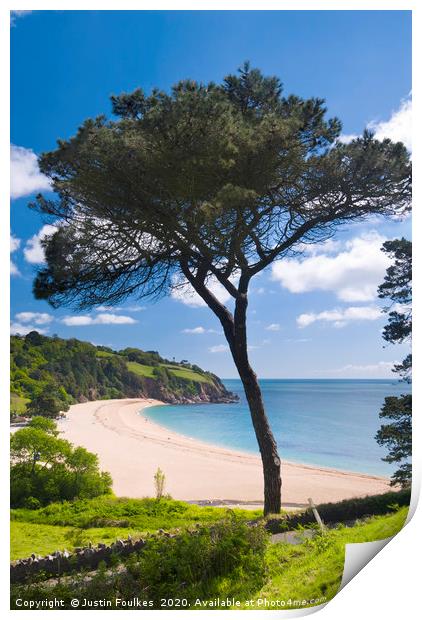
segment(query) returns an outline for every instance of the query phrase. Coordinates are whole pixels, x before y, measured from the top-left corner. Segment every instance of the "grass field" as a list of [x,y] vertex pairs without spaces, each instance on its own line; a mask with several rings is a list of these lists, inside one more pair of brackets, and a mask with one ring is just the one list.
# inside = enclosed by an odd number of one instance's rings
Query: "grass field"
[[170,365],[164,365],[176,376],[182,378],[198,382],[212,383],[212,379],[207,376],[194,371],[188,368],[181,367]]
[[[167,368],[174,375],[181,378],[198,382],[212,383],[211,378],[189,369],[174,365],[160,365]],[[154,371],[154,367],[138,363],[139,362],[127,362],[128,369],[138,375],[153,378],[155,378]]]
[[[134,536],[163,529],[185,528],[199,523],[210,524],[223,519],[227,512],[226,508],[202,507],[175,500],[162,499],[158,502],[154,499],[132,499],[103,497],[91,500],[57,503],[38,510],[16,509],[11,511],[11,557],[15,559],[29,556],[31,553],[44,554],[65,548],[69,550],[88,542],[107,542],[130,535]],[[260,517],[263,511],[257,510],[253,511],[236,509],[235,514],[246,520]]]
[[340,585],[344,567],[345,545],[349,543],[360,543],[385,539],[398,533],[403,526],[409,509],[405,507],[392,514],[384,516],[372,517],[351,527],[342,527],[328,531],[324,536],[318,536],[315,540],[295,546],[284,543],[277,543],[269,546],[266,555],[269,576],[263,588],[251,595],[253,599],[263,598],[285,600],[308,600],[324,597],[328,600],[334,597]]
[[[269,609],[256,604],[258,600],[283,601],[283,609],[307,607],[331,600],[337,592],[342,578],[346,544],[368,542],[388,538],[398,533],[404,524],[408,509],[404,507],[387,515],[372,517],[357,522],[351,527],[340,526],[315,535],[313,539],[303,539],[299,545],[293,545],[282,542],[271,543],[264,538],[261,551],[252,553],[245,534],[231,526],[228,519],[224,523],[226,536],[219,547],[213,548],[212,539],[185,537],[174,539],[158,539],[148,554],[148,547],[129,568],[130,577],[122,582],[122,572],[118,571],[106,581],[101,573],[91,589],[77,577],[61,590],[61,585],[44,584],[18,587],[14,595],[27,599],[51,597],[59,594],[68,598],[75,596],[75,587],[79,595],[97,599],[99,589],[103,597],[112,599],[115,594],[136,594],[142,585],[165,596],[178,596],[181,586],[190,606],[197,596],[205,600],[235,598],[243,609]],[[102,541],[109,542],[115,538],[137,533],[136,529],[113,527],[80,528],[67,525],[54,525],[38,523],[33,519],[70,520],[83,513],[82,502],[72,502],[55,512],[44,509],[32,512],[33,522],[12,521],[12,558],[27,556],[29,551],[44,554],[49,551]],[[165,500],[151,517],[150,524],[157,525],[156,519],[174,513],[170,523],[193,520],[201,516],[201,521],[210,523],[223,513],[222,509],[202,508]],[[153,500],[116,500],[109,501],[110,515],[116,517],[125,511],[130,519],[145,523],[146,515],[152,512]],[[102,514],[107,502],[103,499],[99,505],[84,506],[91,519]],[[201,556],[207,554],[206,568],[208,572],[212,563],[212,572],[203,579]],[[14,518],[28,517],[28,511],[14,511]],[[231,553],[236,560],[229,570],[225,569]],[[252,536],[260,535],[257,527],[255,535],[250,528],[245,528]]]
[[111,357],[112,357],[116,354],[111,352],[103,351],[100,350],[96,352],[96,357],[104,358]]
[[16,412],[17,414],[21,414],[25,413],[26,409],[26,405],[30,402],[30,399],[22,397],[15,395],[11,395],[10,400],[10,408],[12,412]]
[[52,553],[57,550],[62,551],[66,549],[70,551],[79,546],[86,546],[91,542],[95,544],[100,542],[109,543],[121,538],[127,538],[129,534],[134,537],[139,534],[138,530],[131,528],[106,527],[102,528],[78,528],[67,526],[57,526],[34,523],[12,521],[10,531],[11,541],[10,560],[14,560],[28,557],[33,553],[44,556]]
[[130,371],[140,376],[154,378],[154,367],[138,363],[139,362],[127,362],[127,366]]

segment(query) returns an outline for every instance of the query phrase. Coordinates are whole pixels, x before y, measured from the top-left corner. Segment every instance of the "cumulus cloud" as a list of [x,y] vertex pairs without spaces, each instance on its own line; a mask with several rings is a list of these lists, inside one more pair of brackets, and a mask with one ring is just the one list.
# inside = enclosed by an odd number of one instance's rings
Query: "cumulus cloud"
[[14,199],[28,195],[32,193],[50,189],[50,183],[48,178],[40,172],[38,165],[36,154],[30,149],[14,145],[11,145],[11,162],[10,166],[11,180],[11,197]]
[[222,330],[211,329],[207,329],[201,326],[200,326],[193,328],[189,328],[183,329],[181,333],[192,334],[202,334],[206,333],[211,334],[222,334]]
[[313,255],[302,259],[285,259],[275,262],[272,267],[272,278],[293,293],[303,293],[315,290],[332,291],[341,301],[352,302],[361,302],[370,301],[376,298],[378,285],[383,279],[385,272],[391,261],[387,255],[380,249],[385,239],[376,232],[372,232],[349,240],[344,245],[344,250],[335,255],[325,253]]
[[224,344],[219,344],[221,345],[215,345],[209,348],[209,352],[214,353],[219,353],[226,352],[229,350],[229,346]]
[[[206,307],[207,305],[199,295],[194,290],[188,282],[184,279],[174,280],[176,288],[172,289],[171,294],[172,298],[185,304],[192,307]],[[208,289],[212,292],[219,301],[224,304],[228,302],[231,298],[231,296],[224,286],[213,276],[208,279],[207,284]],[[235,277],[230,280],[235,284],[237,280]]]
[[[17,250],[18,250],[20,246],[21,240],[16,237],[12,234],[10,236],[10,252],[11,254]],[[18,268],[15,263],[11,260],[10,261],[10,274],[16,276],[20,275],[20,272]]]
[[187,328],[182,330],[182,333],[191,334],[204,334],[206,331],[204,327],[200,326],[193,328]]
[[269,331],[276,332],[280,331],[280,325],[277,323],[272,323],[265,327],[265,330]]
[[15,263],[11,260],[10,261],[10,275],[13,276],[17,276],[21,275],[19,270]]
[[407,149],[410,151],[412,150],[412,101],[409,95],[409,97],[401,101],[399,109],[392,112],[390,119],[387,121],[373,121],[369,123],[368,128],[374,131],[376,138],[380,140],[388,138],[395,142],[403,142]]
[[331,254],[336,253],[342,249],[342,241],[338,240],[328,239],[318,243],[303,243],[299,244],[297,249],[307,255],[327,254]]
[[95,309],[96,312],[110,312],[114,311],[116,312],[121,310],[123,308],[121,307],[117,307],[101,305],[99,307],[98,305]]
[[41,242],[45,237],[53,235],[57,231],[57,227],[53,225],[47,224],[41,228],[39,232],[31,237],[26,243],[24,250],[24,255],[27,262],[34,264],[41,264],[45,262],[44,250],[41,244]]
[[371,321],[379,319],[383,316],[383,312],[379,307],[373,306],[358,306],[339,309],[328,310],[318,313],[304,313],[298,316],[296,320],[297,324],[300,328],[304,328],[318,321],[332,323],[336,327],[342,327],[351,322],[356,321],[362,321],[367,320]]
[[141,305],[132,305],[124,308],[126,311],[131,312],[138,312],[146,310],[146,307]]
[[38,325],[42,325],[47,324],[53,321],[53,316],[47,313],[29,312],[21,312],[15,315],[15,319],[19,322],[26,324],[32,322]]
[[101,313],[94,316],[84,315],[64,317],[61,321],[63,323],[67,326],[85,326],[102,324],[100,325],[120,324],[134,324],[138,322],[131,317],[123,315],[119,315],[108,313]]
[[[392,112],[390,118],[386,121],[373,120],[368,123],[367,128],[373,132],[376,139],[381,140],[386,138],[390,139],[394,142],[403,142],[408,150],[412,152],[412,101],[410,95],[402,100],[398,109]],[[341,134],[340,141],[347,144],[359,136],[356,134]]]
[[53,317],[47,313],[29,312],[20,312],[15,315],[15,320],[11,322],[10,329],[11,334],[15,335],[16,334],[24,336],[32,331],[36,331],[42,334],[46,334],[47,328],[40,328],[40,325],[46,325],[53,321]]
[[360,136],[357,134],[341,134],[339,138],[339,141],[345,144],[348,144]]
[[19,249],[21,241],[21,240],[17,238],[12,234],[10,236],[10,252],[12,253],[18,249]]
[[10,331],[12,335],[19,335],[24,336],[33,331],[37,331],[38,333],[45,334],[47,330],[39,327],[40,326],[29,324],[24,324],[14,321],[10,324]]

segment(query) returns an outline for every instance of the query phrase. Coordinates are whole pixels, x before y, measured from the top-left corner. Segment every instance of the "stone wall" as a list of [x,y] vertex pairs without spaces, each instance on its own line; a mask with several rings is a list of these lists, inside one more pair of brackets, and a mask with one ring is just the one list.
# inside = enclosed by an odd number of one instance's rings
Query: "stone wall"
[[[116,557],[125,557],[144,548],[147,543],[146,539],[133,539],[129,536],[126,540],[118,540],[110,545],[101,543],[81,548],[76,548],[73,552],[59,551],[43,557],[33,554],[28,558],[12,562],[10,566],[10,575],[11,583],[21,583],[41,572],[48,576],[57,576],[84,569],[96,569],[102,561],[107,565]],[[170,538],[177,535],[160,530],[158,535]]]

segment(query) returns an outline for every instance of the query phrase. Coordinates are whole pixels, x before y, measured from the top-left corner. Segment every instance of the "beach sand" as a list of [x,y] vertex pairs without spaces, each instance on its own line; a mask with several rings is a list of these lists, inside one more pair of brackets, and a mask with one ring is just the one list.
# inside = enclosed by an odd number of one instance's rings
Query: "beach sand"
[[[101,469],[109,471],[113,479],[113,491],[117,496],[138,497],[155,496],[153,476],[159,466],[166,475],[166,492],[176,499],[191,500],[217,500],[217,504],[225,499],[233,506],[240,502],[253,506],[262,504],[263,482],[261,461],[259,456],[212,445],[176,433],[149,420],[139,411],[153,405],[164,404],[150,399],[126,399],[120,400],[96,401],[73,405],[58,425],[62,437],[77,445],[83,446],[98,455]],[[391,489],[386,478],[282,461],[283,486],[282,491],[283,506],[292,508],[306,504],[310,496],[316,503],[320,503],[386,492]]]

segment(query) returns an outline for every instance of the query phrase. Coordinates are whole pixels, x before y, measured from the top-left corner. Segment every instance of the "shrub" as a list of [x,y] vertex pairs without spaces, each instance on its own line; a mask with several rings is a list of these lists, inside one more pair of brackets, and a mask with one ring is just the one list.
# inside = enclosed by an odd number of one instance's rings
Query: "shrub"
[[[392,512],[392,505],[402,506],[406,506],[410,504],[410,489],[404,489],[397,492],[389,492],[377,495],[349,499],[334,503],[319,504],[317,507],[322,520],[327,523],[337,523],[351,521],[364,517],[374,515],[383,515]],[[307,525],[315,522],[315,518],[311,510],[309,509],[304,512],[290,515],[275,516],[267,520],[267,529],[273,532],[285,531],[289,529],[293,529],[300,525]]]
[[150,603],[149,608],[160,608],[160,599],[186,599],[187,607],[191,606],[198,597],[208,599],[220,596],[245,597],[262,586],[266,574],[265,555],[267,544],[267,534],[262,526],[249,527],[233,515],[209,528],[203,528],[192,533],[185,533],[173,538],[162,537],[148,540],[147,546],[137,556],[133,555],[125,562],[126,570],[101,568],[91,580],[85,580],[83,572],[57,585],[43,584],[12,586],[12,609],[17,598],[29,600],[64,598],[66,608],[70,608],[70,600],[74,598],[96,600],[103,598],[110,601],[113,607],[116,596],[128,600],[137,596]]
[[156,493],[156,499],[159,500],[161,499],[164,493],[165,483],[165,475],[161,468],[158,468],[154,476],[154,481]]
[[[98,457],[81,447],[74,447],[69,442],[58,437],[55,421],[36,416],[31,421],[27,427],[19,430],[11,436],[11,447],[10,451],[11,461],[10,473],[11,485],[11,507],[37,508],[48,503],[67,499],[95,497],[110,492],[112,481],[108,473],[99,471]],[[38,505],[34,504],[34,500],[38,500]]]

